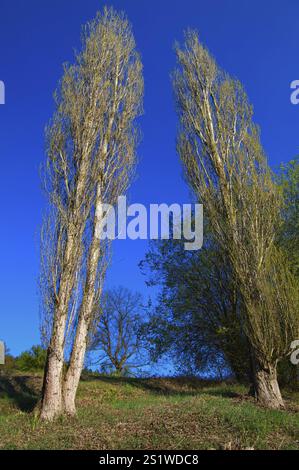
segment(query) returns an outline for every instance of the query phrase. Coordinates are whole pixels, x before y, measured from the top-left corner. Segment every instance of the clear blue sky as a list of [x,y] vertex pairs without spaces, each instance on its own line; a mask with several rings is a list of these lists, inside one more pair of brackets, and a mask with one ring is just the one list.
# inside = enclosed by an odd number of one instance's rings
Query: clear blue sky
[[[158,202],[189,202],[188,191],[181,177],[181,170],[175,150],[175,134],[176,122],[169,76],[174,64],[173,41],[182,38],[182,31],[189,26],[199,30],[201,37],[223,68],[240,79],[244,84],[255,109],[255,118],[262,128],[262,139],[272,165],[291,159],[299,151],[299,106],[290,104],[290,82],[299,78],[299,59],[298,55],[299,35],[299,0],[159,0],[115,0],[107,3],[126,12],[133,25],[138,47],[143,57],[145,80],[145,114],[141,121],[143,140],[140,150],[139,176],[130,191],[130,200],[147,204]],[[62,72],[62,62],[72,60],[73,48],[79,46],[80,26],[93,17],[96,11],[106,3],[98,0],[0,0],[0,79],[6,84],[6,106],[0,106],[0,146],[1,168],[0,203],[1,207],[0,338],[5,340],[15,355],[39,341],[37,284],[38,266],[37,240],[42,211],[45,203],[40,187],[38,168],[44,157],[44,126],[51,116],[53,109],[52,93]],[[108,277],[108,285],[121,284],[148,295],[138,264],[144,255],[147,243],[143,241],[120,241],[115,244],[113,262]]]

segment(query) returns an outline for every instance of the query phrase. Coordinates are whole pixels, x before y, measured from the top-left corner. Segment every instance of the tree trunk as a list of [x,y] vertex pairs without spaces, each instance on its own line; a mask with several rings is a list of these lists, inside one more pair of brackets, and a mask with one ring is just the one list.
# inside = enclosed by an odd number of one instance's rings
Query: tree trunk
[[100,241],[97,236],[97,232],[98,224],[102,222],[99,217],[99,207],[101,204],[101,186],[98,182],[96,202],[96,207],[93,225],[93,237],[88,254],[87,271],[83,298],[79,314],[77,329],[71,355],[70,362],[63,386],[63,400],[66,413],[74,416],[76,412],[75,401],[76,394],[84,364],[89,325],[92,318],[92,312],[94,305],[97,273],[100,256]]
[[44,376],[41,407],[40,414],[40,418],[46,420],[51,421],[63,412],[62,401],[62,384],[63,362],[63,349],[60,338],[55,337],[55,344],[49,346],[48,350],[47,359]]
[[75,282],[75,276],[78,263],[80,258],[79,256],[81,240],[82,226],[78,221],[78,212],[84,192],[86,177],[86,167],[82,164],[80,170],[77,186],[75,204],[73,210],[73,215],[74,221],[68,227],[68,235],[63,259],[62,272],[53,320],[53,328],[50,345],[48,349],[47,360],[44,376],[40,417],[41,419],[52,420],[64,412],[63,405],[63,394],[62,385],[64,358],[64,351],[65,333],[69,304],[72,292]]
[[[80,312],[75,338],[73,345],[70,361],[63,385],[63,399],[65,412],[73,417],[76,413],[75,399],[81,375],[83,369],[87,343],[88,331],[93,308],[94,296],[94,276],[96,276],[96,268],[93,277],[93,273],[92,271],[88,281]],[[95,251],[98,255],[99,248]],[[99,240],[96,241],[99,245]]]
[[262,366],[259,361],[255,358],[253,358],[253,388],[255,397],[259,403],[269,408],[274,409],[280,409],[284,408],[284,403],[281,394],[277,378],[277,364]]
[[64,350],[65,332],[69,303],[74,283],[74,259],[76,255],[76,240],[75,236],[70,234],[68,240],[65,255],[65,267],[61,281],[58,295],[57,304],[54,315],[52,334],[47,356],[47,363],[44,374],[41,408],[40,413],[40,419],[51,420],[63,413],[62,392],[62,380],[64,360]]
[[[77,329],[71,355],[69,367],[63,385],[63,402],[66,413],[72,416],[76,414],[75,399],[81,375],[83,369],[88,336],[88,331],[90,323],[92,319],[92,312],[94,305],[95,294],[98,266],[101,254],[100,244],[100,240],[98,236],[98,230],[103,221],[102,204],[102,181],[100,177],[96,187],[95,212],[93,223],[93,236],[88,253],[87,272],[82,303],[79,313]],[[102,152],[102,160],[104,161],[107,155],[108,142],[116,111],[116,106],[114,102],[111,118],[110,116],[107,134],[104,140]],[[115,94],[118,84],[118,73],[116,73],[115,86]]]
[[94,239],[91,246],[89,262],[89,266],[84,295],[79,315],[79,317],[69,365],[63,386],[63,395],[64,407],[67,414],[71,415],[75,415],[76,411],[75,403],[75,399],[81,375],[83,368],[86,349],[89,325],[91,320],[95,294],[95,284],[97,273],[97,269],[100,252],[100,242],[98,239]]
[[81,375],[83,368],[86,349],[86,344],[88,331],[88,327],[87,323],[84,318],[80,318],[78,323],[76,335],[71,356],[70,362],[65,379],[63,385],[63,397],[64,409],[67,414],[73,417],[76,413],[75,399]]

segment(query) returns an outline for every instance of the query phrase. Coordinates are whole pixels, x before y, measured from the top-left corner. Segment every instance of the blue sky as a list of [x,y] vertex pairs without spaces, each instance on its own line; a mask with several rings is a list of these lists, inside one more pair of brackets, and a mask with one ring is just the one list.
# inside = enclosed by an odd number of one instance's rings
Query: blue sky
[[[190,197],[184,182],[175,149],[176,120],[169,75],[175,63],[173,41],[182,39],[182,31],[189,26],[198,29],[202,41],[206,44],[221,66],[243,82],[255,109],[255,119],[262,128],[262,139],[271,164],[275,166],[299,153],[299,107],[290,103],[290,82],[299,78],[298,46],[299,42],[299,2],[295,0],[280,1],[234,0],[118,0],[107,2],[94,0],[1,0],[0,13],[0,78],[6,85],[6,104],[0,107],[0,147],[1,169],[0,201],[1,217],[0,246],[1,253],[0,266],[0,338],[5,340],[15,355],[39,341],[37,284],[38,268],[38,232],[45,203],[39,179],[39,166],[44,158],[44,127],[53,112],[52,94],[61,75],[63,62],[72,60],[74,48],[80,47],[80,26],[94,16],[96,11],[106,4],[125,11],[133,25],[136,40],[144,65],[145,87],[145,113],[140,122],[143,138],[139,151],[140,161],[137,178],[130,191],[130,201],[148,204],[163,202],[188,202]],[[113,248],[114,256],[107,283],[111,286],[120,284],[148,295],[138,264],[143,257],[147,246],[146,241],[118,241]]]

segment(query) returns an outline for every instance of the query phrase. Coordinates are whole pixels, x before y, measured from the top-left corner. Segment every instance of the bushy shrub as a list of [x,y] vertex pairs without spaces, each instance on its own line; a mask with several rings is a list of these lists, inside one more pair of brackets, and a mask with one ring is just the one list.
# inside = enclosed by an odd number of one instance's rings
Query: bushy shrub
[[46,361],[47,351],[38,345],[34,345],[31,349],[20,354],[15,360],[16,366],[19,370],[42,370],[45,366]]

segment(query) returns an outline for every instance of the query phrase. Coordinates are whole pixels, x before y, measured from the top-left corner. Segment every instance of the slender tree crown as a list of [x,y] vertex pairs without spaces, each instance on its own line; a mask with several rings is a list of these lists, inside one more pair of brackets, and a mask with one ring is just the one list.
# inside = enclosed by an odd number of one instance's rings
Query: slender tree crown
[[[178,67],[173,76],[180,127],[177,146],[189,185],[203,204],[215,237],[228,255],[245,305],[244,327],[252,348],[253,356],[261,369],[274,377],[277,362],[289,352],[290,344],[298,332],[298,284],[283,253],[277,246],[276,239],[282,222],[281,217],[282,197],[273,178],[260,142],[259,131],[252,119],[253,110],[239,81],[231,78],[219,68],[205,47],[201,46],[196,31],[187,31],[184,47],[176,46]],[[280,394],[276,389],[274,401],[282,402]]]
[[[57,370],[55,377],[57,387],[61,387],[63,363],[67,339],[71,348],[70,365],[65,382],[67,391],[76,390],[84,360],[88,330],[100,298],[108,260],[108,243],[98,238],[99,228],[103,222],[103,204],[114,204],[118,196],[124,194],[130,184],[136,164],[136,146],[138,142],[138,132],[135,119],[142,111],[143,82],[141,61],[136,49],[131,27],[125,16],[106,8],[82,29],[82,50],[76,54],[74,65],[64,65],[64,74],[55,96],[56,112],[47,129],[47,159],[45,171],[45,184],[49,200],[49,211],[42,230],[42,254],[41,287],[43,301],[42,332],[49,346],[49,357],[55,365],[48,364],[48,370]],[[46,415],[52,413],[53,405],[44,407]],[[45,382],[47,395],[47,384],[52,380],[48,377]]]

